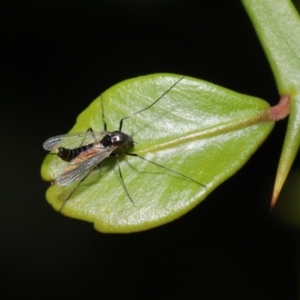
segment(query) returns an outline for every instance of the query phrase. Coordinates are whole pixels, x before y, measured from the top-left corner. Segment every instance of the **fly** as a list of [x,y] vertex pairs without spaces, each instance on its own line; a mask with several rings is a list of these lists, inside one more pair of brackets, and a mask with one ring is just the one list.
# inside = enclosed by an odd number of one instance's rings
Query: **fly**
[[[79,181],[79,185],[81,181],[85,179],[91,172],[97,166],[106,158],[110,156],[115,156],[117,161],[118,169],[122,184],[127,195],[131,202],[134,203],[128,191],[124,182],[119,162],[118,152],[124,150],[128,147],[134,147],[135,142],[133,141],[132,136],[122,132],[123,121],[136,115],[148,109],[158,102],[162,98],[176,85],[185,77],[182,77],[157,99],[147,107],[121,119],[119,125],[119,130],[111,132],[107,130],[107,125],[104,116],[104,111],[103,102],[101,99],[102,111],[102,117],[104,125],[104,132],[95,132],[90,128],[87,132],[75,133],[71,133],[52,137],[45,141],[43,145],[44,149],[56,154],[63,160],[69,163],[62,171],[55,180],[54,183],[60,186],[68,186],[75,182]],[[150,163],[163,168],[168,171],[192,181],[203,187],[207,187],[205,185],[185,175],[170,169],[152,161],[135,153],[129,153],[125,151],[126,155],[138,157]],[[74,192],[77,187],[76,187],[67,198],[60,209],[61,211],[66,202]],[[82,139],[80,146],[75,147],[80,139]]]

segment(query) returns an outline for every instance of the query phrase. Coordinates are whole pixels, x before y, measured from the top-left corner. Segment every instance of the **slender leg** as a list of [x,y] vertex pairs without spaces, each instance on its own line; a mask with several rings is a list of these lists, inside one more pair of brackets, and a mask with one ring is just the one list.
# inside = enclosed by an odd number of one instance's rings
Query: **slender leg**
[[157,99],[151,104],[145,108],[134,113],[128,116],[121,119],[120,122],[119,127],[119,131],[123,131],[122,130],[123,121],[134,116],[135,115],[140,113],[150,108],[151,107],[161,99],[172,89],[182,80],[185,78],[183,77],[182,77],[176,82],[166,91]]
[[118,154],[113,154],[116,156],[117,162],[119,173],[121,180],[122,184],[127,195],[131,202],[134,204],[134,202],[130,196],[125,184],[125,183],[123,179],[122,172],[121,174],[121,169],[120,167]]
[[135,153],[129,153],[125,152],[126,155],[138,157],[146,161],[169,171],[176,174],[188,179],[195,182],[196,183],[206,188],[206,186],[199,182],[183,174],[170,169],[159,164],[147,159],[146,158],[139,155]]
[[73,194],[77,189],[81,183],[86,177],[81,180],[79,182],[73,190],[64,201],[60,209],[59,208],[59,212],[60,214],[62,210],[66,203],[71,197]]
[[104,111],[104,106],[102,97],[102,93],[100,96],[101,100],[102,115],[102,119],[104,127],[104,131],[107,131],[107,125],[105,120]]
[[[93,137],[96,143],[96,137],[92,128],[90,126],[86,132],[86,137],[90,132]],[[85,138],[84,138],[79,146],[80,147],[84,144],[85,140]]]
[[62,210],[66,203],[71,197],[77,189],[82,182],[89,176],[94,169],[91,169],[89,173],[82,179],[80,180],[76,186],[67,197],[64,201],[60,209],[59,208],[59,212],[60,214]]

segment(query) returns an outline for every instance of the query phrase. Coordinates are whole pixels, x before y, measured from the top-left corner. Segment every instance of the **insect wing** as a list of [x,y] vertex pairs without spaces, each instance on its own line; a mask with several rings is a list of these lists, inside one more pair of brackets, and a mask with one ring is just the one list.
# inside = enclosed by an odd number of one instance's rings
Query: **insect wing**
[[98,142],[107,134],[107,132],[103,132],[85,131],[87,132],[74,133],[70,133],[62,135],[55,136],[48,139],[44,142],[43,147],[46,150],[51,151],[55,150],[59,147],[62,147],[71,149],[76,148],[80,146]]
[[59,176],[56,180],[56,184],[59,186],[67,186],[71,184],[76,181],[81,180],[87,176],[98,164],[112,153],[117,147],[114,145],[105,148],[102,144],[98,143],[91,148],[83,152],[71,161]]

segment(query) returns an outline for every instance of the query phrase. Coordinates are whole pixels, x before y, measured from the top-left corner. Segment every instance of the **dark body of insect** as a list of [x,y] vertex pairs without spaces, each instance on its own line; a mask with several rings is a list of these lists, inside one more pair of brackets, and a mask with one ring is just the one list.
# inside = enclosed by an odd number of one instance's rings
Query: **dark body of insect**
[[[127,146],[132,147],[134,146],[134,141],[133,141],[131,136],[130,136],[125,133],[118,131],[111,132],[111,133],[107,131],[102,133],[107,133],[99,142],[99,143],[105,150],[111,154],[116,154],[120,150],[126,148]],[[76,158],[77,156],[86,151],[94,147],[96,143],[90,143],[90,144],[82,146],[72,149],[65,148],[63,147],[59,147],[56,152],[59,157],[63,160],[67,162],[69,162]]]

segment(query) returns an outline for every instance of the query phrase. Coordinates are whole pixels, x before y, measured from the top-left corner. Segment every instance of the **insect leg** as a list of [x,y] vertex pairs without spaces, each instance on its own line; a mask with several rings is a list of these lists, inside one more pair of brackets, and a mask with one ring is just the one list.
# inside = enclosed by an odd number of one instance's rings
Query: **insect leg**
[[64,201],[60,209],[59,208],[59,212],[60,214],[62,210],[66,203],[71,197],[77,189],[82,182],[87,178],[94,169],[91,169],[89,173],[83,178],[80,180],[76,186],[67,197]]
[[103,103],[102,94],[100,96],[101,100],[101,104],[102,114],[102,119],[104,127],[104,131],[107,131],[107,126],[104,115],[104,107]]
[[87,134],[91,133],[91,134],[96,141],[96,137],[92,128],[91,127],[86,131],[86,135],[85,138],[84,138],[79,146],[80,148],[84,143],[85,139],[87,135]]
[[77,189],[78,188],[80,184],[85,178],[79,181],[79,182],[73,190],[67,197],[64,201],[62,205],[59,210],[59,212],[60,214],[62,210],[66,203]]
[[123,120],[133,117],[133,116],[142,112],[148,109],[156,103],[162,98],[175,86],[183,79],[185,78],[183,77],[182,77],[177,81],[167,90],[156,100],[151,104],[145,108],[130,115],[121,119],[120,122],[119,127],[119,131],[121,131],[122,130]]
[[198,184],[205,188],[206,188],[206,186],[199,182],[181,173],[175,171],[159,164],[147,159],[147,158],[141,156],[135,153],[129,153],[125,152],[126,155],[138,157],[148,162],[167,170],[168,171],[174,173],[183,177],[192,181],[193,181]]
[[116,156],[117,162],[119,173],[121,180],[122,184],[127,195],[131,202],[134,204],[134,202],[130,196],[125,184],[124,179],[123,181],[123,177],[122,175],[120,166],[119,162],[119,158],[118,154],[114,154],[115,158]]

